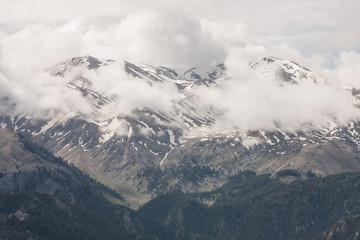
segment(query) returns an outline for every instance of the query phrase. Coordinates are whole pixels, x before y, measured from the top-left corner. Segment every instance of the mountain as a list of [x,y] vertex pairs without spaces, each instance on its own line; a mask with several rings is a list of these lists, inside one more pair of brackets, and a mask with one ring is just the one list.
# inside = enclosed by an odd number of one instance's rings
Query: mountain
[[[191,239],[316,239],[358,239],[360,206],[358,201],[360,193],[359,189],[360,177],[359,173],[350,173],[334,175],[318,178],[309,173],[309,178],[305,180],[299,179],[300,173],[293,170],[280,171],[273,177],[268,174],[257,176],[255,172],[245,171],[237,174],[230,178],[228,182],[218,189],[209,192],[195,193],[172,192],[158,196],[140,208],[139,212],[155,219],[176,230],[178,235],[189,233]],[[292,183],[285,183],[284,178],[294,177]]]
[[34,144],[23,136],[5,129],[0,129],[0,239],[7,239],[166,239],[173,238],[170,231],[164,227],[138,214],[125,206],[117,205],[126,203],[122,197],[82,172],[73,166],[68,164],[61,159],[53,156],[46,150]]
[[270,56],[264,58],[257,62],[251,63],[249,66],[259,72],[268,78],[275,78],[280,81],[290,84],[297,84],[303,81],[312,81],[316,83],[322,83],[326,81],[319,76],[315,74],[309,69],[303,66],[302,66],[295,62],[278,58],[276,57]]
[[357,239],[359,235],[360,223],[360,219],[358,215],[356,216],[350,216],[344,217],[340,219],[332,226],[325,232],[321,234],[316,238],[314,239],[321,240],[325,240],[341,239],[346,240]]
[[[88,111],[78,112],[67,109],[58,109],[51,119],[38,119],[25,112],[21,114],[4,114],[0,118],[0,127],[21,132],[39,145],[76,166],[100,182],[122,194],[127,201],[135,208],[158,195],[174,189],[190,192],[214,190],[225,183],[229,177],[247,169],[262,173],[274,173],[286,169],[294,169],[300,171],[303,175],[310,170],[315,174],[322,176],[335,173],[360,171],[360,143],[359,139],[360,125],[356,120],[344,124],[329,114],[319,127],[304,123],[303,127],[292,131],[275,122],[276,129],[241,129],[226,122],[224,110],[199,104],[198,91],[223,89],[231,79],[227,74],[226,66],[218,65],[206,75],[196,74],[196,68],[176,70],[162,66],[138,65],[128,62],[119,62],[87,56],[73,58],[51,68],[51,74],[66,81],[67,91],[80,94],[81,98],[90,107]],[[272,57],[266,57],[249,65],[252,71],[266,79],[275,79],[280,87],[299,86],[304,82],[309,82],[318,86],[324,85],[326,81],[308,69],[294,62]],[[120,72],[121,77],[136,87],[144,88],[149,95],[158,89],[165,89],[160,93],[169,93],[169,100],[158,101],[169,111],[161,111],[147,102],[158,99],[150,98],[140,101],[141,96],[126,93],[123,97],[98,86],[105,86],[108,76],[98,78],[107,67]],[[125,102],[127,96],[132,100],[129,104],[141,102],[128,113],[118,106]],[[356,89],[350,89],[353,96],[355,105],[359,94]]]

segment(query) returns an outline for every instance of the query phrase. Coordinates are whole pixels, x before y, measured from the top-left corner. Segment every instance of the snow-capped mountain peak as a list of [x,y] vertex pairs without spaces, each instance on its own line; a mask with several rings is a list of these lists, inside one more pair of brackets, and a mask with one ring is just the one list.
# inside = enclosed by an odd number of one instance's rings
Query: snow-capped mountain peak
[[60,63],[56,65],[52,68],[51,73],[56,76],[62,76],[67,72],[74,68],[75,67],[84,66],[88,69],[97,69],[102,66],[114,62],[114,60],[106,59],[100,59],[87,55],[82,57],[77,57],[71,58],[71,59]]
[[[114,182],[117,187],[124,185],[134,191],[149,191],[145,175],[157,168],[167,169],[185,166],[206,166],[216,172],[216,176],[209,176],[212,184],[199,186],[208,189],[215,187],[224,182],[226,177],[244,169],[251,169],[260,172],[271,172],[286,168],[299,169],[305,171],[311,169],[321,174],[332,172],[332,162],[323,160],[338,158],[351,162],[354,169],[360,169],[360,164],[355,160],[360,154],[360,124],[356,121],[341,125],[328,109],[327,99],[315,108],[321,126],[314,126],[310,118],[295,119],[292,115],[301,116],[315,111],[307,111],[313,101],[303,98],[307,91],[300,91],[299,97],[294,99],[286,91],[302,87],[302,81],[310,81],[310,85],[318,90],[322,87],[318,77],[308,69],[294,62],[273,57],[267,57],[249,65],[255,72],[280,83],[274,85],[285,97],[280,96],[265,89],[251,81],[243,83],[229,80],[231,76],[226,76],[226,66],[220,64],[207,77],[201,77],[194,68],[186,69],[173,69],[161,66],[139,65],[128,62],[118,62],[86,56],[71,59],[55,66],[52,71],[53,75],[66,78],[64,90],[66,94],[79,96],[83,103],[89,105],[90,112],[77,112],[68,108],[66,113],[49,120],[34,119],[25,112],[21,115],[4,115],[0,117],[0,126],[27,133],[40,144],[94,176],[104,183]],[[124,71],[119,76],[126,79],[113,78],[114,81],[124,81],[123,85],[112,85],[115,89],[108,89],[102,85],[107,81],[100,70],[113,67],[115,71]],[[297,124],[293,131],[277,119],[288,116],[291,111],[290,120],[284,122]],[[258,123],[266,121],[266,125],[242,125],[244,119]],[[336,171],[348,171],[352,169],[336,164]],[[301,109],[292,106],[299,100],[306,102],[299,105]],[[66,74],[79,66],[75,75]],[[237,85],[223,86],[232,82]],[[316,149],[316,156],[310,159]],[[353,95],[359,94],[354,90]]]
[[324,81],[320,76],[316,76],[311,70],[295,62],[278,58],[277,57],[269,56],[270,57],[265,57],[259,61],[250,64],[250,67],[261,73],[266,77],[270,79],[274,79],[280,81],[282,83],[293,84],[297,84],[304,81],[311,81],[315,83],[323,83]]

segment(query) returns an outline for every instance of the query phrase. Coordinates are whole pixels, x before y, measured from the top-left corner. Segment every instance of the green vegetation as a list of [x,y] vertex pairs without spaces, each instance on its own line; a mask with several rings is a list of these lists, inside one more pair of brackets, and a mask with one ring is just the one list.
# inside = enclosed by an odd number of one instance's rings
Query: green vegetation
[[[158,194],[170,191],[185,190],[181,187],[183,187],[187,184],[196,186],[206,181],[206,178],[211,178],[215,179],[218,178],[219,173],[215,170],[208,166],[203,166],[195,165],[193,166],[187,165],[176,167],[163,170],[155,167],[151,168],[146,168],[141,175],[142,178],[145,178],[148,183],[147,189],[150,193],[152,191]],[[168,184],[172,182],[177,182],[174,185]]]
[[161,228],[153,221],[141,219],[135,212],[121,206],[115,206],[103,201],[98,201],[96,205],[92,205],[93,208],[61,201],[47,194],[31,192],[20,192],[18,193],[0,193],[0,239],[7,239],[91,239],[156,239],[156,237],[164,239],[172,236],[166,232],[166,228]]
[[[159,196],[142,207],[139,212],[166,224],[178,233],[187,232],[195,239],[311,239],[324,232],[341,218],[354,216],[360,214],[360,173],[347,173],[320,178],[312,178],[305,180],[299,180],[286,184],[268,175],[262,175],[256,176],[255,172],[247,171],[234,176],[222,187],[214,191],[205,193],[187,194],[175,192]],[[297,176],[297,172],[289,171],[282,171],[283,176]],[[207,206],[204,200],[213,200],[213,205]]]
[[[172,191],[157,197],[140,208],[137,212],[124,206],[112,204],[116,202],[123,202],[122,196],[94,180],[73,166],[54,156],[44,149],[33,144],[23,137],[21,140],[28,151],[51,163],[24,170],[20,169],[11,175],[0,172],[0,180],[12,186],[12,191],[0,192],[0,239],[173,239],[274,239],[278,240],[287,239],[357,239],[360,227],[360,173],[346,173],[319,178],[310,171],[305,173],[306,179],[301,180],[302,175],[297,171],[285,169],[273,175],[258,175],[251,171],[244,171],[229,178],[223,186],[213,191],[196,193],[183,193],[180,185],[189,183],[197,184],[210,177],[216,178],[216,171],[208,167],[203,167],[186,165],[174,170],[162,171],[156,168],[147,168],[141,176],[149,179],[149,188],[174,189]],[[165,185],[171,178],[179,181],[171,188]],[[292,179],[291,183],[285,183],[283,179]]]
[[288,177],[288,176],[297,178],[301,177],[301,173],[295,170],[291,169],[284,169],[286,170],[282,170],[276,173],[276,176],[279,177]]
[[320,234],[314,239],[319,240],[350,240],[359,239],[360,225],[360,216],[350,216],[342,218],[332,226],[325,232],[321,234]]
[[[174,239],[173,233],[166,227],[154,221],[140,215],[135,211],[123,206],[111,203],[123,200],[122,196],[106,187],[82,172],[73,166],[54,156],[44,149],[30,142],[22,136],[21,141],[25,145],[24,153],[28,151],[51,163],[37,166],[32,169],[27,168],[21,172],[21,168],[11,176],[2,177],[2,184],[6,184],[12,187],[10,191],[0,193],[0,239],[123,239]],[[30,154],[22,154],[27,157]]]

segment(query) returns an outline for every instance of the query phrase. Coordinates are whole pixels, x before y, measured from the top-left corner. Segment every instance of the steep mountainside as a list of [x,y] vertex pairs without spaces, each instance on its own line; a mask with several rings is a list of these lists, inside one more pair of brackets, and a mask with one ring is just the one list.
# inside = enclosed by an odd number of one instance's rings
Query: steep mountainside
[[[55,66],[51,71],[53,75],[66,80],[68,91],[78,92],[91,108],[86,112],[74,112],[66,109],[56,114],[50,119],[36,119],[25,113],[0,116],[0,127],[22,132],[40,145],[78,167],[104,184],[122,193],[136,207],[158,194],[173,189],[180,189],[186,191],[212,190],[222,185],[228,177],[248,168],[259,173],[274,173],[283,169],[296,169],[304,173],[310,170],[319,175],[360,170],[360,138],[360,123],[355,120],[344,125],[330,114],[320,126],[305,125],[302,129],[290,131],[280,125],[275,130],[253,129],[240,129],[224,122],[224,112],[220,109],[199,107],[196,94],[199,89],[222,89],[229,80],[224,65],[220,65],[205,76],[200,76],[194,68],[178,71],[169,68],[146,65],[137,65],[127,62],[121,63],[125,75],[121,76],[136,84],[144,82],[148,89],[167,88],[177,93],[180,97],[170,103],[173,110],[164,113],[150,107],[136,107],[130,112],[114,111],[122,97],[102,92],[99,86],[101,80],[96,78],[103,68],[110,67],[117,69],[119,63],[112,60],[103,60],[86,56],[71,59]],[[306,81],[319,85],[324,84],[325,80],[296,63],[272,57],[268,57],[249,65],[254,72],[268,79],[277,79],[279,86],[296,85]],[[351,88],[355,106],[358,101],[358,91]]]
[[[268,175],[257,175],[253,172],[249,171],[242,172],[232,177],[225,185],[218,189],[210,192],[186,194],[179,192],[173,192],[159,196],[149,202],[139,210],[142,214],[150,216],[177,230],[179,235],[183,233],[189,233],[193,239],[322,239],[358,239],[360,206],[358,200],[360,196],[359,186],[360,182],[360,177],[359,173],[333,175],[322,178],[314,177],[312,172],[307,173],[308,179],[299,181],[300,173],[293,170],[285,170],[280,172],[273,178]],[[293,179],[292,183],[284,183],[284,179]]]
[[76,168],[53,156],[44,149],[33,144],[21,136],[6,129],[0,129],[0,239],[7,239],[169,239],[173,238],[170,231],[152,221],[140,216],[129,208],[119,205],[115,205],[111,202],[124,203],[124,199],[119,195],[86,175]]
[[340,219],[332,226],[325,232],[321,234],[316,238],[314,239],[319,240],[333,240],[337,239],[346,240],[351,240],[358,239],[359,237],[360,231],[359,233],[360,225],[360,218],[357,214],[357,216],[352,216],[344,217]]

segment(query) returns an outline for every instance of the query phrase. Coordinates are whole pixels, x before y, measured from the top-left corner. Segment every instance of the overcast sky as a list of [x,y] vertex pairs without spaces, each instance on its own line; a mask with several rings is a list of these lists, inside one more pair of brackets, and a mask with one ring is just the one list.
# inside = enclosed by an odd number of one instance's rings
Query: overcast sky
[[[250,80],[248,63],[269,55],[295,61],[309,68],[326,78],[331,84],[326,88],[310,86],[285,89],[273,84],[268,86],[259,80],[240,85],[236,83],[228,88],[231,92],[199,92],[200,100],[206,100],[208,104],[215,105],[219,103],[219,98],[227,100],[222,102],[224,109],[229,111],[232,121],[250,123],[260,118],[270,121],[296,122],[296,126],[313,120],[320,108],[335,115],[339,114],[338,118],[350,119],[355,116],[349,91],[338,88],[344,86],[360,88],[360,29],[359,0],[181,0],[60,0],[0,0],[0,100],[11,98],[19,109],[26,111],[42,109],[46,112],[61,105],[78,112],[80,95],[74,92],[69,92],[64,81],[52,79],[47,70],[57,63],[75,56],[91,55],[100,58],[131,61],[136,64],[143,63],[173,67],[196,67],[206,70],[220,63],[225,63],[231,70],[234,78]],[[141,86],[125,82],[112,89],[127,89],[125,96],[137,96],[139,103],[150,102],[167,112],[172,107],[161,103],[178,99],[174,88],[155,89],[150,99],[141,97],[142,93],[149,92],[148,86]],[[115,81],[119,73],[114,73],[114,69],[101,74]],[[291,109],[304,109],[302,116],[291,114]],[[130,97],[126,106],[138,107]],[[246,109],[239,108],[236,102],[246,102]],[[308,93],[312,93],[311,101],[303,101]],[[1,105],[0,112],[9,111],[5,106]],[[277,99],[271,107],[268,99]],[[244,89],[248,89],[242,96],[237,93]],[[295,121],[304,115],[303,122]],[[317,117],[316,121],[321,122],[323,118]],[[257,107],[262,105],[267,111]],[[250,117],[244,121],[245,114]],[[250,101],[258,104],[252,106]],[[258,109],[255,113],[250,109]],[[277,105],[276,111],[271,110]]]
[[[357,12],[360,8],[360,0],[304,0],[300,1],[290,0],[185,0],[181,1],[167,0],[156,0],[152,1],[142,0],[37,0],[2,0],[0,10],[0,37],[4,38],[26,28],[28,35],[37,35],[43,38],[63,38],[63,45],[80,45],[69,47],[73,54],[95,54],[101,57],[133,58],[139,62],[145,61],[157,64],[205,65],[215,61],[223,61],[225,57],[224,52],[230,46],[259,46],[264,47],[262,55],[266,53],[299,59],[296,51],[307,58],[318,54],[317,59],[325,57],[321,64],[325,66],[332,66],[330,57],[337,57],[341,51],[360,51],[360,33],[359,28],[360,16]],[[28,36],[29,40],[42,41],[34,36]],[[58,57],[64,57],[72,54],[67,52]],[[62,28],[62,34],[53,32]],[[72,31],[73,36],[65,35]]]

